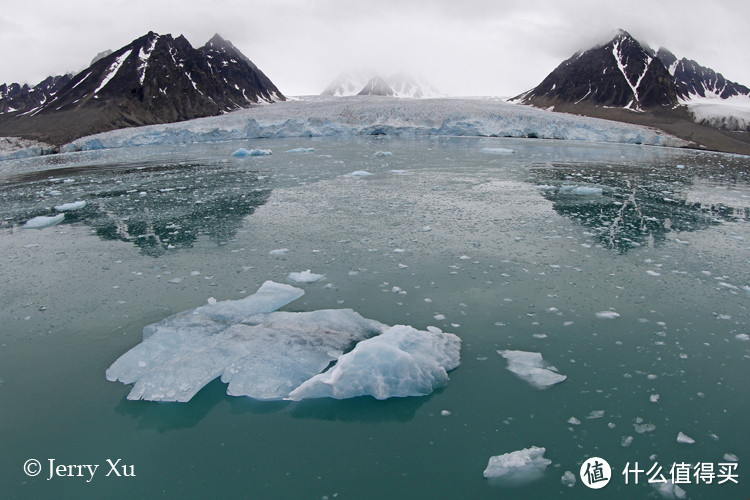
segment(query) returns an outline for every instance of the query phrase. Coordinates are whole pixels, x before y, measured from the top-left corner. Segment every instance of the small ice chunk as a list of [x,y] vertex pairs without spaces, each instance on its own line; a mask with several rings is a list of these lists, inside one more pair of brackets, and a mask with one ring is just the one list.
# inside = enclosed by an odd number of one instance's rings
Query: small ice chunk
[[263,156],[267,156],[272,154],[272,150],[268,149],[252,149],[248,150],[243,148],[240,148],[232,153],[231,156],[236,157],[250,157]]
[[26,222],[22,227],[29,229],[40,229],[57,225],[65,219],[65,213],[52,216],[38,216],[31,219]]
[[498,350],[497,352],[508,361],[507,369],[512,372],[538,389],[545,389],[550,386],[564,381],[567,377],[554,371],[545,367],[542,355],[540,353],[511,350]]
[[586,419],[597,419],[601,418],[605,415],[605,411],[603,410],[594,410],[589,413],[586,417]]
[[631,436],[623,436],[621,442],[622,447],[629,447],[632,443],[634,438]]
[[361,177],[365,177],[373,175],[372,173],[362,170],[356,170],[358,171],[354,171],[347,174],[346,175],[350,176]]
[[695,440],[687,435],[680,431],[678,434],[677,438],[677,442],[683,444],[694,444]]
[[569,194],[581,196],[602,195],[603,193],[603,189],[598,187],[582,186],[565,185],[560,187],[560,194]]
[[601,311],[596,313],[596,317],[602,319],[615,319],[620,317],[620,314],[616,312],[611,310],[606,310],[608,311]]
[[634,424],[633,423],[634,430],[639,434],[644,434],[648,432],[653,432],[656,428],[655,424],[638,422]]
[[442,410],[441,413],[442,416],[450,416],[452,413],[448,410]]
[[503,484],[514,485],[521,485],[529,483],[541,478],[547,466],[551,464],[551,460],[544,458],[545,448],[533,446],[530,448],[524,449],[496,456],[490,457],[488,464],[483,473],[484,478],[499,479]]
[[574,425],[581,425],[581,421],[574,417],[570,417],[567,421],[569,424]]
[[77,201],[75,202],[67,203],[59,205],[54,206],[54,209],[60,212],[71,211],[78,210],[85,207],[87,203],[86,201]]
[[750,336],[747,334],[739,334],[735,335],[735,337],[737,340],[744,341],[750,341]]
[[311,148],[300,147],[296,148],[285,151],[285,153],[307,153],[316,152],[315,148]]
[[658,402],[660,398],[659,394],[651,394],[650,397],[650,402],[655,403],[657,403]]
[[686,492],[681,487],[677,485],[672,482],[666,482],[662,483],[661,482],[657,483],[649,483],[663,498],[672,499],[686,499]]
[[269,255],[274,256],[280,256],[285,255],[291,251],[287,248],[279,248],[281,249],[276,249],[269,251]]
[[726,453],[723,455],[723,459],[728,462],[738,462],[738,457],[734,454]]
[[389,157],[393,156],[393,153],[389,151],[377,151],[372,155],[375,157]]
[[566,486],[570,488],[574,487],[576,483],[576,476],[570,471],[565,471],[561,478],[561,483]]
[[424,226],[421,229],[422,232],[428,232],[432,230],[432,228],[428,225]]
[[541,191],[550,191],[555,189],[555,186],[551,185],[544,184],[540,185],[535,185],[534,188]]
[[292,272],[288,274],[288,278],[296,282],[303,283],[310,283],[315,282],[324,278],[324,275],[320,274],[311,273],[311,269],[299,272]]
[[490,154],[504,155],[513,154],[515,153],[515,151],[511,149],[506,148],[494,147],[495,148],[490,147],[486,147],[481,150],[482,152]]
[[325,372],[311,378],[289,393],[289,399],[296,400],[309,398],[330,397],[338,399],[369,395],[378,399],[426,395],[447,384],[449,380],[447,372],[457,367],[460,361],[460,340],[456,335],[445,333],[434,327],[429,327],[427,331],[421,331],[409,326],[396,325],[377,336],[360,342],[349,352],[340,357],[335,365]]
[[661,274],[655,271],[651,270],[647,270],[646,273],[652,276],[659,277],[657,276],[661,276]]

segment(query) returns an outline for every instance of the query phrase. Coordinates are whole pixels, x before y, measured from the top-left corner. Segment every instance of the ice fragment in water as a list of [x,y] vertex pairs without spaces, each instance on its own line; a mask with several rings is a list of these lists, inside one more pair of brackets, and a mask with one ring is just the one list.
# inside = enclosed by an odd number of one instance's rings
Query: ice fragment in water
[[66,214],[60,214],[53,216],[38,216],[33,218],[29,220],[24,224],[23,228],[32,229],[40,229],[53,226],[58,224],[64,220]]
[[545,448],[533,446],[533,447],[512,452],[501,455],[490,457],[488,464],[483,473],[484,477],[500,480],[501,483],[509,485],[522,485],[536,480],[542,477],[546,467],[551,464],[551,460],[544,458]]
[[495,148],[490,147],[486,147],[481,150],[482,152],[490,154],[506,155],[510,154],[514,154],[515,152],[514,150],[506,148],[494,147]]
[[570,488],[574,487],[574,486],[576,482],[576,478],[574,474],[570,471],[565,471],[561,479],[562,484]]
[[727,453],[723,455],[723,459],[728,462],[738,462],[738,457],[735,455],[733,454]]
[[584,186],[579,186],[565,185],[560,187],[560,194],[569,194],[581,196],[602,195],[603,193],[603,188]]
[[295,148],[290,150],[284,151],[287,153],[307,153],[316,152],[315,148],[311,148],[299,147],[300,148]]
[[281,256],[287,254],[290,250],[287,248],[279,248],[281,249],[276,249],[269,251],[269,255],[274,256]]
[[677,442],[683,444],[694,444],[695,440],[687,435],[680,431],[678,434],[677,438]]
[[231,156],[238,157],[247,157],[266,156],[272,154],[272,150],[266,149],[252,149],[248,150],[243,148],[240,148],[232,153]]
[[60,212],[71,211],[80,209],[85,207],[87,203],[86,201],[77,201],[75,202],[67,203],[59,205],[54,206],[54,209]]
[[649,483],[663,498],[672,499],[686,499],[686,492],[681,488],[677,485],[671,482],[667,482],[663,483]]
[[360,170],[356,171],[354,171],[347,174],[348,176],[363,177],[374,175],[366,171]]
[[554,371],[545,367],[541,353],[528,352],[513,350],[498,350],[497,352],[505,358],[508,362],[507,369],[537,388],[544,389],[550,386],[564,381],[567,377]]
[[615,319],[620,317],[620,314],[614,311],[610,310],[606,311],[601,311],[596,313],[596,317],[602,319]]
[[594,410],[589,413],[586,417],[586,419],[598,419],[603,417],[606,411],[602,410]]
[[310,269],[302,272],[292,272],[288,274],[288,278],[296,282],[303,283],[310,283],[318,281],[324,278],[324,275],[312,273]]
[[460,338],[430,326],[427,331],[420,331],[406,325],[398,325],[390,328],[380,335],[358,343],[352,351],[340,357],[335,365],[327,371],[309,379],[289,394],[289,399],[296,400],[308,398],[329,397],[340,399],[368,395],[380,399],[426,395],[447,384],[449,380],[447,372],[457,367],[460,360]]
[[[427,394],[448,381],[447,371],[458,366],[460,345],[458,337],[433,328],[421,332],[407,326],[392,327],[363,317],[351,310],[320,310],[309,312],[279,312],[275,310],[304,295],[304,291],[298,288],[268,281],[254,294],[239,300],[211,301],[206,305],[174,315],[144,328],[143,341],[115,361],[106,373],[108,380],[135,384],[127,398],[166,401],[188,401],[205,385],[219,376],[228,385],[227,394],[262,399],[321,397],[329,389],[332,397],[347,397],[369,394],[379,398]],[[321,374],[335,360],[334,367]],[[350,353],[342,354],[356,345]]]
[[389,157],[393,156],[393,153],[388,151],[376,151],[373,156],[376,157]]

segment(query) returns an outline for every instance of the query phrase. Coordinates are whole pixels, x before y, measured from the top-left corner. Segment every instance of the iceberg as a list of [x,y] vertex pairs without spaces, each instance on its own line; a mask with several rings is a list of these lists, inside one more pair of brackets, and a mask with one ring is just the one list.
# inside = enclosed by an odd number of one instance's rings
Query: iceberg
[[547,466],[551,464],[551,460],[544,458],[545,448],[533,446],[530,448],[524,449],[496,456],[490,457],[488,464],[483,473],[485,478],[499,479],[503,483],[510,485],[522,485],[536,480],[541,478]]
[[31,219],[26,222],[22,227],[29,229],[40,229],[53,226],[58,224],[64,220],[66,214],[59,214],[54,216],[38,216]]
[[460,339],[455,335],[442,332],[439,328],[431,327],[426,331],[420,331],[408,326],[398,325],[390,328],[380,335],[358,343],[352,351],[341,356],[333,368],[308,380],[289,394],[289,399],[296,400],[311,398],[329,397],[341,399],[367,395],[380,399],[426,395],[447,384],[449,380],[447,372],[457,367],[460,359]]
[[538,389],[545,389],[550,386],[564,381],[567,377],[552,370],[544,367],[543,356],[539,353],[511,350],[498,350],[497,352],[505,358],[508,362],[507,369],[512,372]]
[[180,144],[265,138],[382,135],[406,137],[455,136],[504,137],[552,139],[684,147],[687,142],[654,129],[624,123],[552,112],[521,105],[470,98],[417,100],[409,101],[371,96],[357,96],[342,98],[321,97],[276,103],[271,106],[247,108],[216,116],[175,123],[122,129],[80,138],[62,147],[61,152],[160,144]]
[[288,274],[288,278],[296,282],[303,283],[310,283],[318,281],[324,278],[325,276],[321,274],[316,274],[311,272],[311,270],[305,270],[307,271],[296,272],[292,272]]
[[231,156],[236,157],[244,157],[267,156],[272,154],[272,151],[268,149],[252,149],[248,150],[243,148],[240,148],[232,153]]
[[[381,388],[375,395],[385,397],[426,394],[448,381],[445,371],[457,367],[460,342],[453,334],[444,334],[436,329],[420,332],[409,327],[389,327],[377,321],[364,318],[350,309],[303,312],[281,312],[276,310],[300,297],[305,292],[293,286],[266,281],[256,293],[242,299],[222,301],[210,300],[208,304],[176,314],[143,328],[143,341],[118,358],[106,372],[106,379],[134,385],[126,398],[136,400],[187,402],[208,383],[219,377],[228,384],[227,393],[233,396],[248,396],[260,400],[299,399],[320,396],[319,382],[327,374],[348,391],[346,397],[369,394],[367,377],[371,378],[370,385]],[[366,346],[356,349],[367,341],[383,346],[392,345],[411,353],[419,362],[410,371],[390,372],[394,365],[391,358],[377,359]],[[394,330],[409,329],[403,334],[390,334],[379,340],[383,333]],[[354,351],[364,352],[366,356],[351,355]],[[334,367],[324,372],[335,361]]]

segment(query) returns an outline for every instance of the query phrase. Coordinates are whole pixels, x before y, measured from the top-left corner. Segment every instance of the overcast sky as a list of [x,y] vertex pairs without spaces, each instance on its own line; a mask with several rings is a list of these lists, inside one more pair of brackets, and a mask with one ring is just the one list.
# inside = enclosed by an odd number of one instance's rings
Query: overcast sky
[[0,15],[0,82],[26,82],[36,84],[48,75],[82,71],[99,51],[118,48],[151,30],[161,34],[183,35],[197,48],[217,32],[230,41],[262,69],[285,95],[318,94],[342,71],[352,68],[371,68],[388,74],[403,69],[422,75],[439,90],[449,95],[515,95],[538,84],[558,64],[578,50],[606,40],[619,27],[653,47],[666,46],[678,56],[691,58],[724,74],[728,78],[750,87],[750,3],[746,0],[616,0],[278,0],[112,0],[25,0],[4,2]]

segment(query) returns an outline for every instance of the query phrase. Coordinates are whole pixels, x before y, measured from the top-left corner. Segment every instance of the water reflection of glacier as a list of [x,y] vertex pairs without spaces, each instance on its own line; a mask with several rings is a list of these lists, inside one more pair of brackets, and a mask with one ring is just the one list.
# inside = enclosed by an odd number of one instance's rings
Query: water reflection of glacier
[[242,225],[244,218],[268,200],[271,190],[263,186],[263,178],[255,172],[244,169],[228,169],[224,166],[187,163],[175,165],[169,164],[134,168],[130,167],[114,172],[110,168],[105,172],[90,169],[68,178],[62,176],[14,186],[6,189],[2,195],[13,207],[2,222],[3,227],[19,226],[32,217],[55,214],[53,207],[63,200],[86,200],[85,208],[66,212],[63,224],[81,223],[91,227],[101,239],[131,242],[147,255],[156,257],[168,251],[191,247],[202,235],[219,245],[233,238]]
[[[748,185],[743,172],[728,171],[702,172],[703,176],[711,178],[696,179],[690,169],[662,166],[651,168],[619,166],[615,168],[599,165],[557,165],[535,168],[533,181],[542,195],[553,203],[553,209],[560,214],[578,221],[591,230],[602,245],[625,253],[631,248],[646,245],[652,246],[665,241],[670,232],[688,232],[700,230],[725,222],[750,219],[750,206],[739,197],[724,196],[720,198],[706,194],[719,190],[717,183]],[[693,191],[696,181],[702,188],[698,199]]]

